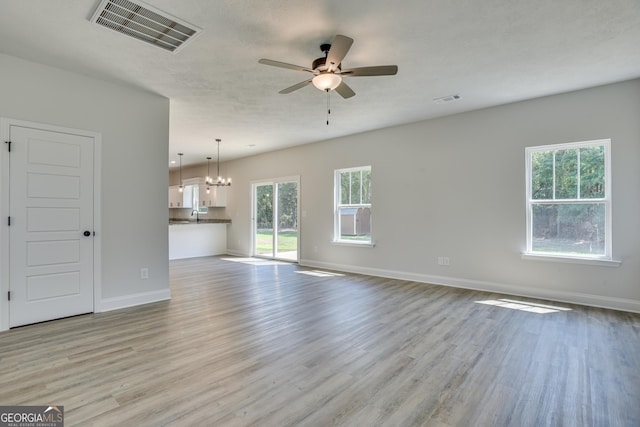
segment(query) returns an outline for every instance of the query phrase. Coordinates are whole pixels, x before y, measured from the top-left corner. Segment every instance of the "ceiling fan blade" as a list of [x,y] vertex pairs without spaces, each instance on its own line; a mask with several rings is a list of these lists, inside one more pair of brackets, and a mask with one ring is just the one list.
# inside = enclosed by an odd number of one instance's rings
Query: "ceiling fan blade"
[[342,35],[336,35],[334,39],[327,55],[326,64],[328,71],[335,71],[338,67],[348,52],[353,42],[353,39]]
[[295,70],[302,71],[310,72],[313,73],[314,71],[310,69],[309,68],[277,61],[266,59],[260,59],[258,62],[265,65],[275,66],[277,67]]
[[304,81],[279,91],[280,94],[287,94],[299,89],[300,89],[312,83],[311,79]]
[[343,80],[335,89],[336,92],[344,98],[346,99],[355,96],[355,93]]
[[398,68],[396,65],[386,65],[382,66],[376,66],[355,68],[346,70],[342,70],[340,73],[341,76],[372,76],[393,75],[397,74]]

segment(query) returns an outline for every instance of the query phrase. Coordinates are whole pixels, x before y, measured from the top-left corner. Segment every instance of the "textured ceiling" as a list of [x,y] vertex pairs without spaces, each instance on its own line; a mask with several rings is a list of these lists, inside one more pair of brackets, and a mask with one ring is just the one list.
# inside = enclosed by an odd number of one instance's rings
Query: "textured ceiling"
[[[215,138],[221,138],[221,159],[226,160],[291,146],[521,100],[640,77],[640,0],[533,0],[529,1],[499,0],[350,0],[182,0],[146,0],[149,4],[205,30],[176,55],[92,25],[89,20],[99,2],[95,0],[0,0],[0,52],[111,81],[132,85],[171,98],[170,158],[177,158],[176,152],[185,152],[183,165],[198,163],[215,154]],[[284,96],[277,91],[310,77],[308,73],[260,65],[257,60],[264,58],[306,66],[322,54],[318,45],[329,42],[335,34],[347,35],[355,40],[343,63],[343,68],[390,64],[399,65],[397,76],[349,78],[348,83],[358,95],[346,100],[332,93],[330,125],[326,125],[327,95],[311,86]],[[437,105],[431,99],[460,93],[460,101]]]

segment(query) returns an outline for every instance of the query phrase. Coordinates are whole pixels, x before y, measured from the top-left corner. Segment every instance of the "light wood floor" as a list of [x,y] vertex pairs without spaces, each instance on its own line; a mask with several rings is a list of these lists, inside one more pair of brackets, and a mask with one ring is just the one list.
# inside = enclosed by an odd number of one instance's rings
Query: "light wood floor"
[[0,332],[0,404],[64,405],[67,426],[250,426],[416,426],[640,426],[640,315],[542,301],[537,302],[572,309],[542,314],[475,302],[502,298],[523,299],[494,294],[355,275],[312,276],[296,265],[265,263],[251,265],[216,257],[171,261],[171,301],[100,314],[81,316]]

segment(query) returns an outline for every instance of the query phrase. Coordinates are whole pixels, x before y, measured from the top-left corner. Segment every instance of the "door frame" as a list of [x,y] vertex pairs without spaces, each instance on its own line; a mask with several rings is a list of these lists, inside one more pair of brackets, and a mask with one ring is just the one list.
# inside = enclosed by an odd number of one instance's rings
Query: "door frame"
[[[300,205],[301,186],[300,175],[294,175],[292,176],[288,176],[276,178],[255,180],[250,181],[251,189],[250,193],[251,219],[251,247],[250,252],[252,257],[256,257],[286,261],[292,261],[282,258],[277,258],[275,255],[277,251],[277,248],[273,247],[273,255],[269,256],[255,255],[256,235],[256,204],[255,195],[256,187],[260,185],[265,185],[269,184],[276,185],[280,183],[293,182],[297,182],[297,204],[296,206],[298,222],[297,241],[297,257],[294,262],[298,263],[301,259],[300,248],[301,221],[300,212],[301,212]],[[275,230],[275,222],[277,219],[274,215],[274,236],[276,235]],[[274,193],[274,207],[276,206],[275,201],[275,190]]]
[[93,175],[93,229],[95,233],[93,240],[93,311],[95,312],[100,305],[101,297],[101,190],[101,157],[102,151],[101,134],[96,132],[22,120],[0,117],[0,134],[2,138],[2,145],[0,149],[0,294],[0,331],[9,330],[9,302],[7,297],[9,289],[9,254],[10,248],[8,219],[9,215],[10,171],[10,156],[7,145],[3,142],[10,140],[10,126],[19,126],[47,131],[77,135],[93,138],[94,142]]

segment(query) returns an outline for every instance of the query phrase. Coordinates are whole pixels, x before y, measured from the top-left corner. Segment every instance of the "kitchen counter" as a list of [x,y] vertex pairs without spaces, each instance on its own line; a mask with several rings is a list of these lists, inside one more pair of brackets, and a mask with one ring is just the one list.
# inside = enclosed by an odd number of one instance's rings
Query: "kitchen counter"
[[169,218],[169,225],[186,225],[209,224],[230,224],[232,219],[200,219],[199,221],[193,220],[188,220],[177,218]]

